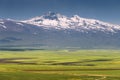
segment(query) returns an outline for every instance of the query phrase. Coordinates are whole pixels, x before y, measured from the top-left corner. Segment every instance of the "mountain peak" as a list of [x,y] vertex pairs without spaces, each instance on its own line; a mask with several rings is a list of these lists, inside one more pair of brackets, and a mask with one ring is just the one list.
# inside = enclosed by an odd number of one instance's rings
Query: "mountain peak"
[[64,16],[62,15],[61,14],[49,11],[48,13],[42,16],[44,19],[55,20],[59,20],[57,19]]
[[49,16],[54,16],[58,14],[59,13],[49,11],[46,15]]

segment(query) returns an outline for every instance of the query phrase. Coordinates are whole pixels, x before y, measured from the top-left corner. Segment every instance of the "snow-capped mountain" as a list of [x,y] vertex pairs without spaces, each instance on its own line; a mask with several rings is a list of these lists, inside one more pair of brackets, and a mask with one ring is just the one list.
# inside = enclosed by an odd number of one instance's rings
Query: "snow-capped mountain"
[[72,29],[77,31],[81,31],[85,32],[93,30],[94,31],[100,31],[107,32],[105,31],[110,32],[116,32],[116,30],[120,30],[120,25],[115,25],[108,23],[103,22],[98,20],[92,19],[88,19],[79,17],[78,15],[74,15],[73,17],[67,17],[63,15],[56,13],[48,12],[50,13],[48,13],[45,15],[36,17],[28,20],[22,21],[23,22],[34,25],[42,27],[40,26],[42,26],[47,29],[51,28],[58,29]]
[[83,48],[87,49],[100,48],[104,49],[106,48],[111,49],[116,49],[116,48],[120,49],[120,26],[93,19],[90,19],[82,18],[77,15],[75,15],[71,17],[69,17],[56,13],[49,12],[47,14],[40,16],[27,20],[20,21],[8,19],[0,19],[0,48],[6,47],[9,48],[18,46],[21,47],[27,46],[28,47],[35,47],[37,46],[39,48],[43,47],[46,48]]

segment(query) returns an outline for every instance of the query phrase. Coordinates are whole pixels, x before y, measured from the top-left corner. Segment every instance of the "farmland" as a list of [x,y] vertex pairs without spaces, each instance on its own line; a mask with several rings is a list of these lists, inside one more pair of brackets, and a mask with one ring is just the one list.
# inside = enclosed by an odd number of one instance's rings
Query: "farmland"
[[120,51],[118,50],[26,50],[24,51],[0,51],[0,80],[41,80],[120,80]]

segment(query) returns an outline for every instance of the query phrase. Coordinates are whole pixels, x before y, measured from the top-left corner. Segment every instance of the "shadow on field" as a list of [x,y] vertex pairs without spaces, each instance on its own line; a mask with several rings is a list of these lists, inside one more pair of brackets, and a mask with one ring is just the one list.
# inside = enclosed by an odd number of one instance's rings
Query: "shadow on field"
[[50,65],[63,65],[74,66],[74,65],[77,66],[97,66],[94,64],[83,64],[79,62],[65,62],[61,63],[54,63]]
[[[32,58],[3,58],[1,59],[0,60],[0,64],[18,64],[31,65],[58,65],[71,66],[96,66],[98,65],[94,64],[96,62],[102,62],[111,61],[114,59],[102,59],[90,60],[88,59],[81,61],[67,62],[66,61],[64,62],[50,61],[46,61],[41,64],[37,64],[36,62],[31,62],[33,61],[29,62],[31,61],[27,62],[23,61],[25,60],[34,59]],[[89,63],[91,62],[95,62],[93,63]],[[22,61],[21,62],[21,60],[22,60]]]
[[70,62],[64,62],[58,63],[54,61],[49,61],[44,63],[49,63],[51,65],[64,65],[73,66],[71,65],[80,66],[96,66],[96,64],[88,63],[91,62],[95,62],[93,63],[97,62],[101,62],[112,61],[114,59],[101,59],[91,60],[87,59],[87,60],[80,61]]
[[33,59],[31,58],[2,58],[4,59],[0,59],[0,63],[3,64],[25,64],[36,65],[37,63],[30,62],[26,62],[14,61],[16,60],[20,60]]

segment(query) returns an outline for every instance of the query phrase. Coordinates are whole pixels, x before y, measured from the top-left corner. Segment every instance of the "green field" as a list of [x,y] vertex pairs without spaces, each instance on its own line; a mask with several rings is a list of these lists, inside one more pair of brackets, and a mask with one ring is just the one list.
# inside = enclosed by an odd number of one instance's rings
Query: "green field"
[[30,50],[26,51],[0,51],[0,80],[120,80],[120,50]]

